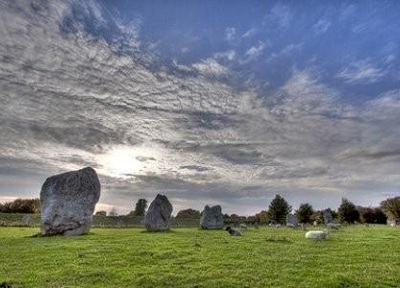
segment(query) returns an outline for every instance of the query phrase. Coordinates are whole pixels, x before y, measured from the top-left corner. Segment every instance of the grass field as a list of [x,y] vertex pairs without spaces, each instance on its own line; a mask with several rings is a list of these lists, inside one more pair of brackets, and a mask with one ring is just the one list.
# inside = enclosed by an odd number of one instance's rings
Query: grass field
[[203,231],[193,228],[179,228],[166,233],[148,233],[141,229],[93,229],[89,235],[74,237],[31,237],[38,232],[38,228],[20,228],[0,227],[0,283],[5,281],[15,287],[298,287],[400,287],[400,229],[386,226],[354,226],[331,232],[327,241],[317,241],[304,238],[304,231],[285,228],[278,229],[266,227],[244,231],[242,237],[231,237],[224,231]]

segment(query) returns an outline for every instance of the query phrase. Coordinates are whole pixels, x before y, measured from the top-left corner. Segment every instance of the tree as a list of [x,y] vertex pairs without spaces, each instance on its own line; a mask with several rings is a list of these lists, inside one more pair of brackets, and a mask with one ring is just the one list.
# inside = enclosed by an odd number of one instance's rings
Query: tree
[[249,216],[247,217],[245,222],[248,224],[252,224],[253,225],[257,223],[258,222],[256,216]]
[[268,223],[269,219],[268,216],[268,212],[264,210],[263,210],[259,213],[258,213],[255,215],[257,223],[261,224],[265,224]]
[[362,223],[371,223],[382,224],[386,224],[387,218],[383,211],[379,208],[375,207],[376,208],[366,207],[358,207],[358,210],[360,215],[360,219]]
[[299,223],[307,224],[305,223],[311,223],[311,217],[314,213],[314,211],[311,205],[307,203],[304,203],[300,205],[298,210],[295,211],[295,214]]
[[97,211],[95,214],[95,216],[100,216],[105,217],[107,213],[105,212],[107,211]]
[[276,223],[285,224],[286,220],[286,216],[291,212],[292,208],[287,202],[284,198],[277,194],[273,200],[271,202],[269,206],[268,213],[268,218],[272,221]]
[[346,198],[342,198],[342,202],[338,209],[338,215],[340,222],[351,223],[355,223],[353,222],[359,221],[359,213],[355,205],[347,199]]
[[311,215],[310,220],[311,222],[315,222],[317,224],[322,224],[324,221],[323,216],[323,212],[322,210],[318,210],[316,211]]
[[200,211],[192,209],[188,208],[190,209],[187,209],[181,210],[177,213],[176,218],[181,218],[179,219],[186,218],[200,218]]
[[147,200],[145,199],[139,199],[136,204],[135,207],[135,209],[132,214],[134,215],[132,216],[144,216],[146,211],[147,205]]
[[385,200],[380,203],[380,206],[382,210],[385,214],[390,220],[394,220],[396,221],[400,220],[400,197],[396,197],[392,198],[389,198]]

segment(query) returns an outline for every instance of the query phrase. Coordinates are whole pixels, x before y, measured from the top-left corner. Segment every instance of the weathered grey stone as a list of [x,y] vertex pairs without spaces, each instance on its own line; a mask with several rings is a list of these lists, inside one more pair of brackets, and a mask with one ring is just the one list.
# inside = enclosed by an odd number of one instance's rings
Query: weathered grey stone
[[327,224],[331,223],[333,221],[333,217],[331,211],[327,209],[328,210],[325,210],[323,211],[323,215],[324,223]]
[[44,235],[78,235],[88,233],[91,227],[93,213],[100,196],[100,183],[97,175],[94,169],[89,167],[80,170],[68,172],[47,178],[43,185],[40,193],[41,209],[41,233]]
[[146,214],[144,220],[144,224],[148,232],[164,231],[169,229],[169,219],[171,215],[173,208],[167,197],[165,195],[157,194],[156,198],[152,201]]
[[286,217],[286,222],[287,226],[292,227],[296,227],[298,223],[296,216],[292,214],[288,214]]
[[220,205],[218,205],[210,207],[206,204],[202,213],[200,220],[200,225],[201,229],[222,229],[223,227],[223,216],[221,210],[222,210]]
[[26,214],[23,215],[21,220],[22,224],[27,226],[31,225],[32,220],[30,215]]
[[234,229],[229,226],[225,228],[226,232],[227,230],[228,232],[231,236],[241,236],[241,234],[239,230]]

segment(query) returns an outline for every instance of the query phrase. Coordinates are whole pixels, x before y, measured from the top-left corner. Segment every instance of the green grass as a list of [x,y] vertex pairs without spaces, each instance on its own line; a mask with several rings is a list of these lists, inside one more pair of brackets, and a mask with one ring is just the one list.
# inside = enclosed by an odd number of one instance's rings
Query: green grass
[[327,241],[309,240],[304,237],[305,232],[300,230],[266,228],[243,230],[243,237],[231,237],[224,231],[203,231],[192,228],[179,228],[166,233],[147,233],[142,229],[92,229],[89,235],[74,237],[31,237],[38,232],[38,228],[20,228],[0,227],[0,284],[4,281],[15,287],[297,287],[400,287],[400,229],[386,226],[354,226],[331,232]]

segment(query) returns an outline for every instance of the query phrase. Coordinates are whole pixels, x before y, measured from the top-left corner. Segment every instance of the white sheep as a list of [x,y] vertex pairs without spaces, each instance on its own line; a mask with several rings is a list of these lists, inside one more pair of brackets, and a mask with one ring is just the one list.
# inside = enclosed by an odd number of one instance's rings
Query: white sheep
[[308,231],[305,235],[306,238],[311,239],[322,240],[326,238],[328,234],[328,230],[324,229],[326,230],[320,231]]

